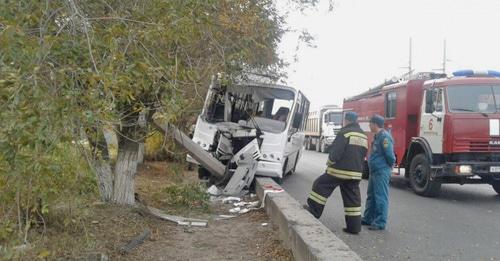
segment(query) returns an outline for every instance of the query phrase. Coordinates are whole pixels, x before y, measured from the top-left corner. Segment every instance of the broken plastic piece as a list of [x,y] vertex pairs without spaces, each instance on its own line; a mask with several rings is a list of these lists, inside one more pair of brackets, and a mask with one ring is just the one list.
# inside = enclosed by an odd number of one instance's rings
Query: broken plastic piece
[[232,215],[219,215],[213,219],[217,221],[224,220],[225,220],[237,217],[238,216]]
[[263,191],[263,195],[262,202],[260,208],[264,208],[265,206],[265,200],[268,193],[280,193],[284,191],[283,189],[274,187],[271,185],[267,185],[269,186],[264,186],[265,190]]
[[218,196],[222,194],[222,191],[214,185],[211,186],[211,187],[207,189],[207,193],[213,196]]
[[231,209],[228,211],[231,213],[238,213],[242,210],[241,209],[240,207],[236,207]]
[[230,204],[232,203],[241,201],[241,198],[237,197],[227,197],[225,198],[221,201],[225,204]]
[[260,202],[258,201],[249,202],[245,202],[241,201],[241,202],[234,203],[234,206],[237,207],[245,207],[254,208],[258,207]]
[[241,209],[238,213],[240,214],[244,214],[250,212],[250,209],[246,208]]
[[208,220],[198,219],[187,218],[179,216],[168,215],[166,214],[162,211],[158,209],[151,207],[147,207],[147,208],[151,214],[163,220],[171,221],[177,223],[178,225],[189,226],[203,227],[207,227],[208,223]]

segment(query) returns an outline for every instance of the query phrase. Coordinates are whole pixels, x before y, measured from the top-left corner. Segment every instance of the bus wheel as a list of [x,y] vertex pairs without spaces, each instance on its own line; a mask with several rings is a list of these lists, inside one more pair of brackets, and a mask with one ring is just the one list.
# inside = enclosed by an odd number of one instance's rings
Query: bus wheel
[[272,181],[273,180],[279,185],[281,185],[283,182],[283,178],[279,177],[272,177]]
[[433,197],[438,195],[440,191],[441,186],[441,182],[436,181],[431,179],[431,171],[429,162],[425,154],[418,154],[412,159],[410,167],[410,184],[414,192],[419,195],[429,197]]
[[494,181],[492,184],[493,189],[500,195],[500,181]]

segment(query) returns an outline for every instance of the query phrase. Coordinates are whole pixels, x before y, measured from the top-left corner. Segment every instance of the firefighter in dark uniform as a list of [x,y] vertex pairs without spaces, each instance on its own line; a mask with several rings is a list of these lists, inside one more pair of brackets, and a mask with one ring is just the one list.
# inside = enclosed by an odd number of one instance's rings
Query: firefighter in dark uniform
[[361,179],[365,157],[367,153],[368,145],[367,137],[357,122],[357,113],[348,111],[345,115],[345,121],[346,125],[338,133],[331,147],[326,172],[314,181],[312,189],[307,200],[308,205],[304,206],[317,218],[321,216],[328,197],[330,196],[337,186],[340,186],[344,206],[346,225],[345,232],[353,234],[358,234],[361,230],[361,201],[359,185]]

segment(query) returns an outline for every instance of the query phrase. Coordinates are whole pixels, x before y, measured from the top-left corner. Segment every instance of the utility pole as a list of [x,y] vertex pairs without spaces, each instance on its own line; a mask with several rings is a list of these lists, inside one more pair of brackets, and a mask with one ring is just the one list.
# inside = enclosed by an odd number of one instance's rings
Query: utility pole
[[412,72],[412,39],[410,36],[409,41],[409,59],[408,72],[408,76],[410,79]]
[[443,65],[442,69],[444,74],[446,74],[447,57],[447,46],[446,39],[444,39],[443,48],[443,60],[442,67]]
[[443,41],[443,54],[442,67],[438,69],[433,69],[436,71],[441,71],[445,74],[446,74],[447,66],[447,62],[451,61],[447,59],[447,42],[445,38]]
[[408,66],[404,67],[399,67],[402,69],[408,69],[408,71],[404,76],[403,74],[402,79],[410,79],[413,72],[412,63],[412,39],[410,36],[409,41],[409,53]]

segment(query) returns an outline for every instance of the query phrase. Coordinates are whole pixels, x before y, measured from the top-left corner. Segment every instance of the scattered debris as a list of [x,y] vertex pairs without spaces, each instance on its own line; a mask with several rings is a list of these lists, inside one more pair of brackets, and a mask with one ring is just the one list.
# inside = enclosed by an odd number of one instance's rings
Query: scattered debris
[[236,207],[231,209],[228,211],[231,213],[238,213],[242,210],[241,209],[240,207]]
[[259,207],[259,205],[260,201],[247,202],[241,201],[233,204],[235,205],[233,206],[238,207],[242,207],[255,208]]
[[230,209],[229,212],[235,214],[235,213],[240,214],[244,214],[250,212],[250,211],[260,209],[258,208],[246,208],[237,207]]
[[138,209],[141,211],[160,219],[177,223],[179,225],[187,226],[202,227],[207,227],[208,223],[208,221],[209,220],[188,218],[184,217],[165,214],[164,212],[158,209],[151,207],[147,206],[143,206]]
[[150,230],[146,230],[141,234],[131,240],[131,241],[121,248],[120,249],[121,254],[128,254],[140,245],[143,244],[146,239],[151,235],[151,231]]
[[251,209],[245,208],[241,209],[238,213],[240,214],[244,214],[250,212]]
[[219,196],[223,193],[222,192],[217,186],[213,185],[211,187],[207,189],[207,193],[212,196]]
[[238,216],[232,215],[219,215],[215,217],[214,216],[214,220],[218,221],[223,220],[225,220],[237,217]]
[[240,202],[241,200],[241,198],[237,197],[227,197],[223,199],[222,198],[222,202],[225,204],[231,204],[235,202]]
[[262,202],[260,207],[263,208],[265,207],[265,200],[267,196],[268,193],[280,193],[284,191],[282,188],[273,186],[274,185],[265,185],[264,188]]

